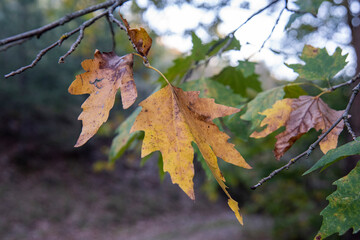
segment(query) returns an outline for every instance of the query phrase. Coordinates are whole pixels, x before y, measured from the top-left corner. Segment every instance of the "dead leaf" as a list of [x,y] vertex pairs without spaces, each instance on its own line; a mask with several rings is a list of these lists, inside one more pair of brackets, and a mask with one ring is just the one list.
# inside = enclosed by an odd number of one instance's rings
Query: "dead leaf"
[[227,191],[224,182],[225,180],[220,171],[217,161],[217,157],[221,158],[225,161],[244,168],[251,168],[235,148],[233,144],[228,143],[229,136],[219,130],[217,126],[212,122],[213,119],[233,114],[240,111],[239,109],[216,104],[213,99],[203,98],[199,98],[199,92],[192,91],[186,92],[179,88],[169,85],[155,93],[139,104],[142,108],[142,110],[136,119],[131,131],[145,131],[145,136],[143,142],[141,155],[144,157],[155,151],[161,151],[164,163],[164,171],[168,171],[174,184],[178,184],[183,191],[192,199],[195,199],[193,184],[194,169],[193,164],[194,152],[191,143],[195,142],[216,179],[226,194],[229,198],[229,206],[235,213],[240,223],[242,223],[242,219],[239,213],[237,202],[233,200]]
[[83,121],[83,128],[75,147],[78,147],[86,143],[98,130],[103,123],[107,121],[110,111],[114,104],[116,92],[120,88],[123,107],[125,109],[129,108],[135,101],[137,97],[137,92],[135,82],[133,76],[133,55],[129,54],[122,57],[117,56],[114,52],[106,52],[102,53],[96,49],[94,56],[94,59],[87,59],[82,62],[82,67],[87,72],[77,75],[76,78],[68,88],[69,93],[76,95],[87,94],[91,94],[82,105],[83,112],[80,114],[78,119]]
[[122,17],[121,13],[120,16],[127,30],[128,35],[131,41],[134,45],[137,51],[143,56],[147,56],[150,49],[152,45],[152,40],[144,28],[140,27],[141,28],[131,28],[128,23],[126,19]]
[[[337,119],[341,117],[344,111],[337,111],[332,109],[318,97],[305,96],[301,96],[296,99],[284,99],[276,102],[271,109],[268,109],[261,113],[262,115],[266,115],[266,117],[262,122],[261,126],[268,125],[265,129],[260,132],[254,132],[250,137],[259,138],[264,137],[282,126],[286,127],[285,131],[276,136],[277,140],[274,152],[277,159],[279,159],[294,143],[298,139],[312,128],[318,131],[326,132]],[[336,148],[339,135],[343,129],[344,123],[340,122],[320,143],[320,148],[324,154],[330,150]]]

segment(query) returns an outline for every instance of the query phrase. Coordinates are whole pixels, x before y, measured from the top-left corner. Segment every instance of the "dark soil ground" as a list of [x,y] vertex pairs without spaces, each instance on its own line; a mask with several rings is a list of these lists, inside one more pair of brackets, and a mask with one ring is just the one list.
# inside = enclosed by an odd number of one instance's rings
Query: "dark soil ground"
[[11,147],[0,155],[0,240],[9,240],[25,239],[32,240],[58,240],[62,239],[81,240],[85,239],[90,240],[124,239],[129,240],[178,240],[182,239],[197,240],[269,239],[268,234],[272,224],[256,216],[246,216],[245,222],[247,226],[246,230],[239,225],[225,201],[211,202],[205,197],[200,188],[199,179],[195,181],[197,197],[195,202],[189,199],[177,186],[172,184],[168,175],[162,182],[159,177],[157,164],[155,159],[150,159],[143,167],[139,167],[139,160],[129,161],[126,157],[118,162],[114,170],[109,172],[94,172],[93,167],[94,160],[60,156],[38,159],[32,156],[22,162],[12,154]]

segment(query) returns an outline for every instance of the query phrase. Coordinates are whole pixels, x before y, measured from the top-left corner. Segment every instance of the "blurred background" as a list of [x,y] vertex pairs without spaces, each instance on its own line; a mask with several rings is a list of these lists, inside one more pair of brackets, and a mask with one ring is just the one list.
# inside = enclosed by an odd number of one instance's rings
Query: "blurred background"
[[[132,239],[136,240],[185,239],[197,240],[248,239],[311,239],[319,229],[322,219],[319,213],[327,204],[326,197],[336,189],[331,183],[350,171],[356,160],[342,162],[324,172],[301,176],[322,154],[316,151],[309,159],[305,159],[253,192],[250,187],[267,174],[285,163],[276,161],[272,154],[274,135],[262,140],[254,140],[233,136],[233,140],[244,157],[253,167],[251,171],[220,163],[232,195],[239,202],[245,225],[241,228],[227,205],[225,197],[213,179],[207,177],[199,161],[195,161],[195,190],[197,199],[194,203],[175,185],[171,183],[170,177],[159,170],[157,153],[145,162],[140,157],[141,140],[113,164],[108,162],[109,149],[117,127],[131,114],[135,107],[123,111],[118,97],[108,121],[86,145],[80,148],[73,148],[81,129],[81,122],[76,119],[81,111],[80,106],[87,96],[72,96],[66,90],[77,74],[82,73],[81,60],[92,58],[95,50],[112,51],[111,33],[106,19],[99,20],[85,31],[85,37],[75,52],[59,65],[58,60],[70,47],[76,36],[70,38],[47,54],[35,67],[8,79],[4,75],[31,62],[40,50],[57,40],[62,35],[95,15],[88,14],[18,46],[0,52],[0,200],[0,239],[49,239]],[[357,63],[360,55],[360,2],[353,0],[323,1],[314,12],[291,18],[292,11],[284,11],[276,21],[286,1],[279,1],[257,16],[234,34],[242,46],[241,51],[230,51],[212,63],[215,71],[220,71],[224,61],[233,66],[238,60],[248,59],[257,63],[256,72],[264,90],[276,86],[285,81],[294,81],[298,76],[283,64],[300,62],[298,57],[305,43],[319,47],[326,47],[330,54],[339,46],[348,54],[348,66],[338,75],[339,81],[350,78],[360,69]],[[186,55],[192,48],[191,35],[193,31],[205,43],[224,36],[235,29],[254,13],[271,2],[266,0],[249,1],[241,0],[204,1],[200,0],[134,0],[124,4],[120,10],[132,26],[144,26],[154,40],[149,57],[152,65],[165,72],[177,57]],[[102,2],[98,0],[1,0],[0,5],[0,39],[36,28],[58,19],[68,13]],[[134,67],[135,80],[139,91],[137,103],[146,98],[158,85],[158,75],[144,68],[140,60],[136,59]],[[349,96],[349,89],[342,89],[329,96],[326,101],[334,109],[343,109]],[[120,56],[133,51],[125,33],[116,28],[116,53]],[[317,137],[315,130],[297,142],[286,156],[294,156],[303,151]],[[352,113],[353,126],[359,135],[359,111]],[[328,239],[360,239],[349,232],[342,237],[334,236]],[[347,133],[342,133],[340,144],[348,141]],[[288,0],[290,10],[300,6]],[[276,26],[269,41],[265,41],[274,26]],[[250,92],[247,97],[254,97],[257,92]]]

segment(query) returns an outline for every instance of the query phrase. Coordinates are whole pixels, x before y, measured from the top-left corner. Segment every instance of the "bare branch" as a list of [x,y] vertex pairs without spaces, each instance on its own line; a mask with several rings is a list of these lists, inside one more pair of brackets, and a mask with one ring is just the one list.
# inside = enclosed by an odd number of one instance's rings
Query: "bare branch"
[[266,43],[271,37],[275,29],[278,24],[281,17],[285,9],[284,7],[280,12],[272,29],[270,33],[266,39],[265,39],[260,48],[258,52],[260,52],[263,48]]
[[[110,11],[112,13],[113,12],[115,8],[121,5],[128,0],[116,0],[118,1],[113,1],[111,2],[115,2],[109,9],[104,11],[98,15],[88,20],[83,23],[78,27],[71,31],[62,35],[59,40],[58,40],[49,46],[40,51],[36,57],[32,62],[31,64],[22,67],[5,75],[5,78],[8,78],[17,74],[21,73],[30,68],[34,67],[42,58],[46,53],[57,46],[59,46],[67,39],[71,36],[78,32],[79,32],[79,35],[77,39],[72,45],[68,52],[59,59],[59,63],[63,63],[65,58],[71,54],[76,48],[84,37],[84,29],[90,26],[95,22],[101,18],[108,15]],[[100,5],[95,5],[98,6]]]
[[280,1],[281,0],[277,0],[273,1],[264,7],[253,14],[244,22],[240,25],[228,35],[233,34],[235,34],[236,30],[237,31],[248,22],[254,17],[261,13],[262,12],[270,7],[274,4]]
[[[297,156],[293,158],[285,165],[277,169],[270,173],[267,177],[263,178],[255,185],[250,188],[254,190],[270,179],[272,178],[280,172],[285,169],[287,169],[293,164],[303,157],[305,156],[308,157],[319,143],[322,140],[344,119],[348,119],[349,117],[349,111],[353,104],[354,100],[358,93],[360,89],[360,83],[358,83],[356,87],[352,89],[352,94],[350,98],[346,108],[343,114],[340,118],[338,118],[336,122],[334,122],[330,128],[325,132],[312,144],[311,144],[307,150]],[[336,89],[342,86],[349,85],[354,82],[358,79],[360,78],[360,73],[350,80],[346,82],[348,84],[340,84],[333,87],[335,89]]]
[[[258,15],[276,3],[280,1],[281,0],[274,0],[264,7],[260,9],[249,17],[244,22],[231,32],[226,35],[227,36],[217,42],[212,46],[210,48],[208,52],[208,54],[214,50],[217,46],[221,45],[225,41],[227,41],[225,45],[219,50],[217,55],[221,55],[221,54],[231,43],[234,37],[235,32],[239,30],[240,28],[246,24],[254,17]],[[194,70],[198,68],[200,63],[199,61],[196,61],[193,67],[191,67],[181,80],[182,83],[186,81],[186,80],[190,78]],[[209,56],[204,62],[206,66],[213,56]],[[268,38],[270,38],[273,31],[274,31],[274,27],[272,31]],[[278,18],[275,25],[276,26],[279,20]],[[279,19],[281,15],[284,9],[283,9],[279,17],[278,17]]]
[[292,12],[298,14],[306,14],[307,12],[300,11],[298,10],[290,9],[288,6],[288,0],[285,0],[285,9],[290,12]]
[[79,29],[79,35],[75,42],[74,42],[69,50],[66,54],[59,58],[59,63],[64,63],[65,58],[75,51],[76,48],[80,43],[84,36],[84,29],[88,27],[94,23],[96,21],[106,15],[107,15],[107,11],[105,11],[103,12],[97,16],[87,21],[80,25],[77,29]]
[[353,130],[349,122],[349,116],[344,116],[343,118],[345,126],[346,126],[349,133],[352,137],[354,141],[358,141],[356,137],[356,135]]
[[114,11],[108,11],[108,15],[110,20],[119,26],[120,28],[121,29],[127,32],[127,28],[120,22],[122,21],[120,21],[114,17],[113,12]]
[[35,36],[39,38],[42,34],[59,26],[63,25],[68,22],[72,20],[87,14],[103,8],[107,8],[115,4],[120,5],[127,1],[128,0],[109,0],[105,2],[100,4],[99,4],[74,12],[63,17],[58,20],[36,29],[31,30],[27,32],[19,34],[0,40],[0,46],[14,42],[23,39],[26,41]]
[[23,39],[13,42],[1,47],[0,49],[0,53],[2,51],[5,51],[10,48],[17,45],[20,45],[26,41],[26,39]]
[[107,21],[109,25],[110,32],[112,37],[112,51],[115,51],[116,47],[115,34],[113,26],[109,18],[109,14],[107,14],[106,17]]

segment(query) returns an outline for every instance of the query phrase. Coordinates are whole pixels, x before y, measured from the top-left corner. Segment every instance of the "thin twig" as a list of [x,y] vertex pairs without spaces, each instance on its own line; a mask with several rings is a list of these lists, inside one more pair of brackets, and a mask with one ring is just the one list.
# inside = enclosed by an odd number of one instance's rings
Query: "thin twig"
[[104,11],[104,12],[93,18],[92,18],[89,20],[80,25],[79,30],[79,35],[75,42],[74,42],[70,48],[64,55],[59,58],[58,63],[64,63],[65,58],[75,51],[76,48],[80,43],[84,36],[84,30],[91,25],[96,21],[106,15],[107,15],[107,11]]
[[120,21],[113,16],[113,11],[108,11],[108,15],[111,21],[118,25],[120,28],[121,29],[125,31],[126,32],[127,32],[127,28],[120,22],[122,21]]
[[59,40],[58,40],[52,44],[45,48],[40,51],[32,62],[31,64],[24,66],[5,75],[5,78],[8,78],[17,74],[21,73],[30,68],[34,67],[42,58],[46,53],[57,46],[59,46],[67,39],[71,36],[78,32],[80,32],[78,37],[77,39],[72,45],[69,51],[63,56],[59,59],[59,63],[62,63],[66,57],[72,53],[76,48],[82,39],[84,34],[83,32],[85,28],[89,27],[91,25],[102,17],[106,15],[107,15],[110,10],[114,11],[115,8],[123,4],[124,1],[115,1],[115,5],[114,3],[109,10],[107,10],[83,23],[78,27],[71,31],[62,35]]
[[338,88],[348,85],[350,85],[360,79],[360,71],[359,73],[349,80],[343,83],[330,87],[329,90],[332,91],[336,90]]
[[[254,190],[283,170],[288,168],[293,164],[303,157],[306,156],[308,157],[319,143],[322,140],[341,122],[344,118],[349,118],[349,111],[360,89],[360,83],[358,83],[356,87],[352,89],[352,94],[342,116],[335,121],[332,125],[327,131],[320,135],[320,137],[312,144],[311,144],[307,150],[297,156],[293,158],[285,165],[277,169],[270,173],[267,177],[263,178],[255,185],[250,188]],[[335,89],[342,86],[348,85],[357,80],[351,81],[351,80],[360,78],[358,73],[355,77],[348,81],[346,82],[349,84],[340,84],[336,86],[335,85]]]
[[285,8],[287,11],[299,14],[304,14],[309,12],[298,11],[300,10],[298,10],[290,9],[288,6],[288,0],[285,0]]
[[231,32],[230,34],[235,34],[236,30],[237,31],[248,22],[254,17],[270,7],[274,4],[280,1],[281,0],[276,0],[272,2],[267,5],[253,14],[244,22]]
[[[220,50],[219,49],[220,54],[228,47],[233,39],[235,32],[239,30],[240,28],[246,24],[254,17],[270,7],[274,4],[280,1],[281,0],[275,0],[270,3],[253,14],[248,18],[240,25],[235,29],[231,32],[226,35],[227,36],[217,42],[211,47],[210,48],[207,54],[211,53],[216,47],[220,45],[225,41],[227,41],[225,49],[223,46]],[[186,82],[187,79],[189,79],[193,72],[193,71],[199,67],[200,61],[195,61],[194,66],[190,68],[181,80],[181,83]],[[210,58],[205,59],[204,63],[206,64],[210,61],[213,56],[208,57]]]
[[87,14],[103,8],[107,8],[112,5],[117,4],[118,6],[129,0],[109,0],[105,2],[100,4],[99,4],[74,12],[70,14],[66,15],[58,20],[48,24],[39,28],[35,29],[19,34],[0,40],[0,46],[14,42],[23,39],[26,41],[35,36],[39,38],[42,34],[48,31],[64,24],[72,20]]
[[272,29],[270,33],[266,39],[265,39],[260,48],[258,51],[259,53],[262,50],[266,43],[271,37],[275,29],[278,24],[281,17],[285,9],[284,7],[280,12]]
[[46,53],[57,46],[61,45],[62,42],[74,34],[78,31],[79,31],[79,28],[77,28],[70,32],[64,34],[60,39],[49,46],[43,49],[38,53],[36,57],[32,62],[31,64],[24,66],[5,75],[5,78],[8,78],[17,74],[21,73],[30,68],[34,67],[41,59]]
[[232,34],[228,36],[228,39],[226,43],[225,43],[223,47],[221,47],[217,53],[218,57],[219,56],[229,47],[232,42],[234,38],[234,35]]
[[112,51],[115,51],[116,47],[115,33],[114,30],[113,26],[109,18],[109,14],[107,14],[106,17],[107,21],[109,25],[110,32],[112,37]]
[[20,45],[26,41],[26,39],[22,39],[17,41],[4,45],[6,46],[2,46],[0,49],[0,53],[2,51],[5,51],[10,48],[17,45]]
[[353,139],[354,141],[358,141],[356,137],[356,135],[353,130],[349,122],[349,116],[345,116],[343,117],[344,123],[349,133]]

